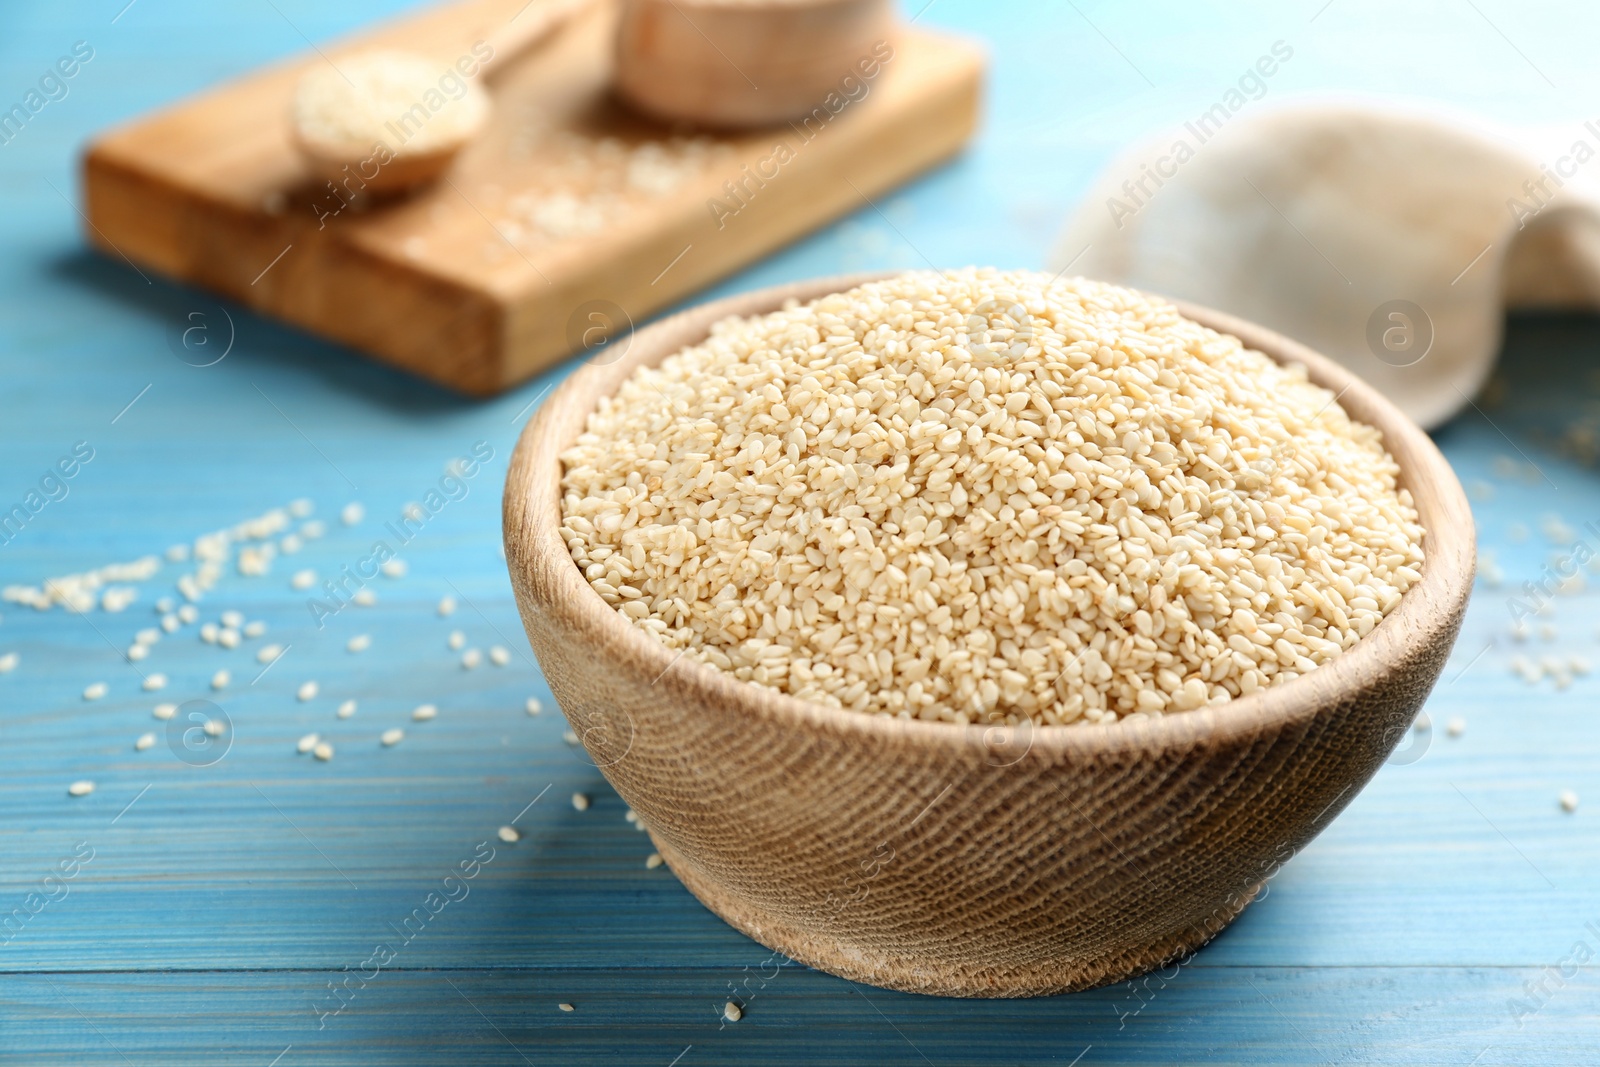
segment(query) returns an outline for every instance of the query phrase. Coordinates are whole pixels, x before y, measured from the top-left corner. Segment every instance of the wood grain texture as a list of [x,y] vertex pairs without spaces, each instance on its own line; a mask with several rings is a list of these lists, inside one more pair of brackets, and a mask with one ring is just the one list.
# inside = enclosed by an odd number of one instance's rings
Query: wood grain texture
[[[359,175],[341,191],[317,180],[293,143],[287,111],[293,89],[303,71],[357,49],[384,46],[436,56],[444,73],[476,43],[500,33],[527,0],[462,0],[312,54],[261,71],[97,138],[84,159],[85,235],[102,249],[184,282],[197,284],[470,395],[497,394],[573,352],[584,334],[583,304],[605,301],[612,333],[694,291],[957,152],[975,128],[982,62],[972,45],[919,30],[898,34],[878,77],[857,83],[864,93],[811,122],[703,138],[692,157],[674,138],[684,133],[641,118],[612,101],[609,88],[614,10],[601,3],[512,70],[497,71],[494,112],[483,135],[461,155],[440,184],[405,200],[342,208],[364,186]],[[834,80],[856,74],[854,56]]]
[[646,822],[672,869],[708,907],[760,942],[831,974],[908,991],[960,996],[1037,995],[1092,987],[1136,975],[1196,950],[1232,921],[1274,871],[1308,843],[1376,772],[1402,737],[1437,679],[1459,630],[1473,575],[1474,531],[1464,492],[1432,442],[1384,399],[1331,361],[1269,331],[1208,310],[1184,305],[1184,313],[1284,362],[1300,363],[1357,418],[1381,430],[1427,531],[1423,577],[1357,647],[1305,677],[1211,709],[1107,725],[960,727],[829,709],[737,680],[654,640],[604,603],[578,571],[560,533],[560,457],[598,403],[635,371],[703,339],[711,323],[846,289],[861,278],[829,278],[744,294],[676,315],[634,335],[626,353],[570,377],[524,431],[508,473],[505,501],[506,554],[524,623],[546,679],[597,765]]

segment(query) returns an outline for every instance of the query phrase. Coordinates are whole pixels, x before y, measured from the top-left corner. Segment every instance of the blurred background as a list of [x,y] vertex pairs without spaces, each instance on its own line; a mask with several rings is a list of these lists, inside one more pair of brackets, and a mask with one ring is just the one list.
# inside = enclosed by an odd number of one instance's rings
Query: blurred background
[[[137,591],[129,604],[83,612],[0,603],[0,776],[0,914],[22,915],[0,933],[0,1061],[22,1063],[743,1063],[1600,1063],[1596,1031],[1600,754],[1589,660],[1600,652],[1600,602],[1580,574],[1539,614],[1517,607],[1522,584],[1599,549],[1600,319],[1570,312],[1513,315],[1491,385],[1434,435],[1474,498],[1481,573],[1465,629],[1419,729],[1335,824],[1273,879],[1268,894],[1194,959],[1138,983],[1035,1001],[964,1002],[886,993],[787,964],[710,915],[661,867],[596,768],[571,743],[522,635],[500,551],[499,502],[506,461],[523,422],[572,364],[564,362],[493,399],[469,399],[87,245],[79,182],[84,145],[110,126],[417,6],[381,0],[13,4],[0,35],[0,104],[18,100],[81,41],[93,55],[0,151],[0,511],[39,489],[47,501],[0,545],[0,585],[43,589],[46,579],[157,557],[106,579]],[[1276,41],[1293,47],[1261,105],[1331,92],[1443,104],[1513,128],[1600,120],[1600,10],[1556,2],[1036,3],[912,0],[901,17],[982,43],[988,57],[979,130],[960,155],[739,270],[682,303],[832,272],[973,265],[1045,269],[1066,219],[1117,152],[1209,108]],[[433,490],[444,496],[370,597],[316,624],[305,591],[368,557],[373,541]],[[243,565],[236,546],[196,609],[131,662],[127,650],[180,605],[197,537],[266,515],[273,557]],[[459,863],[478,858],[482,873],[380,968],[372,954]],[[218,363],[183,357],[195,310],[233,342]],[[196,638],[237,611],[237,648]],[[334,746],[327,761],[295,750],[309,733]],[[58,489],[41,481],[68,455],[80,461]],[[376,738],[398,726],[409,736],[388,750]],[[731,996],[745,1006],[737,1024],[720,1017]]]

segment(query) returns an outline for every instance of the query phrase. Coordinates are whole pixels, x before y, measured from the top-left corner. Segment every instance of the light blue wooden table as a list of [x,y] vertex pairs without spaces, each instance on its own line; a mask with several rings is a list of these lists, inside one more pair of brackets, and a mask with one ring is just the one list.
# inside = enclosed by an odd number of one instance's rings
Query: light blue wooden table
[[[230,566],[201,605],[205,619],[234,608],[271,629],[232,652],[201,643],[188,625],[131,666],[121,654],[182,568],[167,563],[122,614],[3,609],[0,649],[21,659],[0,681],[0,916],[17,916],[0,939],[0,1063],[680,1064],[1600,1063],[1599,948],[1600,676],[1532,687],[1510,674],[1509,597],[1558,548],[1540,531],[1552,512],[1600,550],[1584,523],[1600,519],[1600,475],[1561,443],[1569,423],[1600,419],[1600,324],[1583,317],[1517,319],[1508,337],[1504,399],[1441,430],[1437,440],[1476,491],[1481,540],[1508,576],[1503,589],[1478,588],[1458,649],[1427,709],[1436,724],[1462,716],[1464,736],[1433,733],[1390,766],[1216,943],[1161,981],[1035,1001],[963,1002],[886,993],[792,966],[749,986],[769,953],[716,920],[663,869],[646,869],[647,839],[623,820],[624,806],[574,747],[521,637],[498,547],[499,479],[525,410],[559,371],[489,404],[459,399],[233,307],[238,339],[227,360],[204,369],[174,359],[167,338],[205,300],[85,250],[74,209],[76,152],[92,131],[390,12],[392,2],[101,0],[10,6],[0,38],[0,105],[17,100],[81,40],[94,57],[0,152],[0,500],[9,510],[79,441],[95,454],[0,552],[0,583],[26,583],[145,555],[305,497],[328,532],[258,578]],[[1277,39],[1296,50],[1270,88],[1274,99],[1325,87],[1422,94],[1518,123],[1592,118],[1600,12],[1570,4],[1478,0],[1406,6],[1367,0],[1059,5],[933,0],[921,20],[987,38],[995,61],[985,127],[969,154],[892,197],[848,219],[728,280],[719,293],[840,270],[965,263],[1042,266],[1060,220],[1116,145],[1203,109]],[[478,441],[495,457],[403,552],[410,572],[316,630],[289,578],[300,568],[337,572]],[[1597,655],[1598,594],[1579,591],[1537,622],[1525,655]],[[233,724],[222,759],[202,735],[168,741],[153,704],[212,697]],[[479,650],[503,644],[512,662],[465,672],[445,642],[458,627]],[[296,739],[317,730],[337,747],[332,762],[295,754]],[[717,1017],[732,985],[744,988],[745,1019],[727,1027]],[[260,680],[255,651],[268,640],[291,647]],[[474,879],[446,884],[444,874],[477,856]],[[1575,815],[1556,806],[1562,788],[1585,798]],[[440,706],[431,724],[407,720],[422,701]],[[383,750],[377,735],[403,724],[407,740]],[[338,520],[350,500],[366,505],[361,525]],[[141,674],[166,673],[166,690],[143,692]],[[226,666],[234,681],[215,695],[208,680]],[[446,593],[461,605],[449,620],[434,613]],[[94,780],[92,796],[68,797],[70,782]],[[344,651],[355,634],[371,634],[370,651]],[[513,822],[523,837],[510,845],[494,835]]]

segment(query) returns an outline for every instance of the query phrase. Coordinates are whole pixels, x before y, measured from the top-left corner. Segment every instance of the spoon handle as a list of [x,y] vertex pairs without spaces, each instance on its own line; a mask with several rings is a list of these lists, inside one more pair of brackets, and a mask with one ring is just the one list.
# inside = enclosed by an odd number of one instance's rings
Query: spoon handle
[[595,6],[597,0],[531,0],[511,20],[489,35],[486,42],[493,50],[493,54],[479,66],[478,78],[490,83],[516,65],[516,61],[553,36],[578,16]]

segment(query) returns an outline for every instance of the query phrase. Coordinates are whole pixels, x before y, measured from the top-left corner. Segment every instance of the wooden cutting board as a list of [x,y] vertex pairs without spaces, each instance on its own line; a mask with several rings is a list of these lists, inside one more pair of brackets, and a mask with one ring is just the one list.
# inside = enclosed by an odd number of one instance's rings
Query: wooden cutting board
[[664,127],[627,111],[609,92],[614,10],[601,4],[497,79],[492,126],[457,162],[442,183],[404,200],[362,204],[354,179],[343,192],[313,178],[290,142],[288,100],[304,69],[374,45],[403,48],[439,58],[441,72],[515,16],[526,0],[469,0],[426,11],[242,78],[105,134],[86,153],[84,183],[89,239],[103,250],[185,282],[197,284],[471,395],[493,395],[575,352],[624,335],[638,321],[836,216],[867,206],[879,193],[957,152],[975,127],[984,60],[974,45],[909,27],[900,31],[875,77],[848,83],[806,122],[730,134]]

